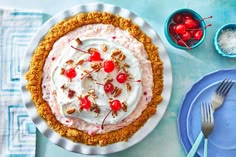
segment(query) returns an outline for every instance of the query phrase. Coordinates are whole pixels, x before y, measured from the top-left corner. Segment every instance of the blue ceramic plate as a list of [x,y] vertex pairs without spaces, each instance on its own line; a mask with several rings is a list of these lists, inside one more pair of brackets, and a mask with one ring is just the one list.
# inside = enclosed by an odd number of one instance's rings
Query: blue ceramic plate
[[[235,83],[236,79],[236,69],[228,69],[226,70],[220,70],[209,74],[203,77],[192,86],[185,96],[181,105],[180,108],[177,121],[179,137],[182,144],[186,152],[189,152],[199,133],[201,129],[201,119],[200,106],[201,102],[205,102],[210,101],[213,94],[220,83],[226,78],[232,79]],[[213,131],[209,138],[208,147],[208,156],[212,156],[229,157],[235,156],[236,152],[236,125],[235,121],[236,117],[236,95],[235,97],[236,89],[236,82],[235,84],[226,98],[222,107],[216,110],[214,114],[215,120],[214,130]],[[203,140],[197,152],[197,156],[203,157]]]

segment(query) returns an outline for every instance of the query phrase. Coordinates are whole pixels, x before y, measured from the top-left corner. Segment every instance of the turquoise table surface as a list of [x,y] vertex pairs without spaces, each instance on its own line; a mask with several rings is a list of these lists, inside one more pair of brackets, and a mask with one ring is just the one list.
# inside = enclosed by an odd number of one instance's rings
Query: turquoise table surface
[[[203,76],[211,72],[221,69],[236,68],[236,59],[225,58],[218,54],[214,48],[213,43],[214,35],[218,28],[227,23],[236,23],[236,0],[167,0],[163,1],[153,0],[102,0],[98,1],[92,0],[69,0],[71,1],[58,0],[0,0],[0,7],[21,8],[42,10],[45,14],[45,21],[52,16],[61,11],[79,4],[82,4],[94,2],[100,2],[114,4],[127,9],[135,13],[148,22],[159,35],[166,47],[172,64],[173,80],[173,84],[172,95],[165,115],[157,126],[144,140],[128,149],[120,152],[108,155],[100,155],[98,156],[117,157],[123,156],[136,157],[141,157],[145,156],[150,157],[181,157],[186,156],[178,136],[177,125],[177,121],[176,121],[180,105],[184,95],[192,85]],[[207,23],[211,23],[212,27],[208,28],[206,38],[203,44],[193,50],[189,51],[179,50],[171,46],[167,41],[164,35],[164,24],[167,17],[173,12],[182,8],[189,8],[194,10],[199,13],[202,17],[206,17],[212,15],[213,19],[207,20]],[[79,155],[65,150],[53,144],[48,140],[41,133],[37,132],[37,142],[36,157],[67,157],[88,157],[88,155]]]

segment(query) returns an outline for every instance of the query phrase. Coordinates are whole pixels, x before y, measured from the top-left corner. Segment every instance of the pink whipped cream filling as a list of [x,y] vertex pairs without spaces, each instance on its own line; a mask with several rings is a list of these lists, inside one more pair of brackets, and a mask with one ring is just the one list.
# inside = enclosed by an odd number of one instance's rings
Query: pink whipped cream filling
[[[48,58],[46,60],[44,67],[42,87],[43,87],[43,97],[48,103],[53,113],[60,122],[66,126],[76,128],[84,131],[91,135],[110,132],[124,127],[128,125],[140,116],[147,105],[152,99],[153,79],[152,69],[150,61],[147,58],[147,54],[142,43],[137,40],[133,37],[126,31],[124,31],[111,25],[99,24],[95,24],[91,25],[86,25],[75,30],[70,32],[55,42],[53,48],[49,54]],[[122,46],[130,50],[138,60],[143,73],[142,78],[142,83],[143,93],[141,98],[138,104],[135,109],[131,114],[121,121],[115,124],[106,124],[102,130],[100,125],[92,124],[87,122],[82,119],[76,118],[69,118],[64,116],[61,112],[56,100],[56,91],[52,91],[50,83],[51,79],[50,77],[50,73],[52,66],[55,62],[61,55],[63,53],[63,49],[73,40],[79,37],[80,39],[93,38],[102,38],[117,43]]]

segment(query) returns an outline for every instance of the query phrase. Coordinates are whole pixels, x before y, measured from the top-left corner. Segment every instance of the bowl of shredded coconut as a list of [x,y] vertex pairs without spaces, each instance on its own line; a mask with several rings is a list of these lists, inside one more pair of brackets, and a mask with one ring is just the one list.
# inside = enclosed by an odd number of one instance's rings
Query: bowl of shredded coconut
[[215,35],[214,40],[214,45],[218,53],[222,55],[223,56],[228,57],[232,57],[230,58],[236,57],[236,24],[230,23],[231,24],[226,24],[219,28]]

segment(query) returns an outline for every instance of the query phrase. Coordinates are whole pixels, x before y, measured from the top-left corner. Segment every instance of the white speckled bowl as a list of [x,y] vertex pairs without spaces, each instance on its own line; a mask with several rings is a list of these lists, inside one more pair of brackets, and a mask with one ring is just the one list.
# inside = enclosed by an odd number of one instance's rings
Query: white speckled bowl
[[235,29],[236,32],[236,24],[230,23],[231,24],[226,24],[219,28],[215,34],[214,40],[214,44],[215,48],[219,54],[220,54],[225,57],[235,58],[236,56],[236,54],[229,54],[223,51],[219,45],[218,40],[219,37],[222,32],[223,31],[227,29]]

